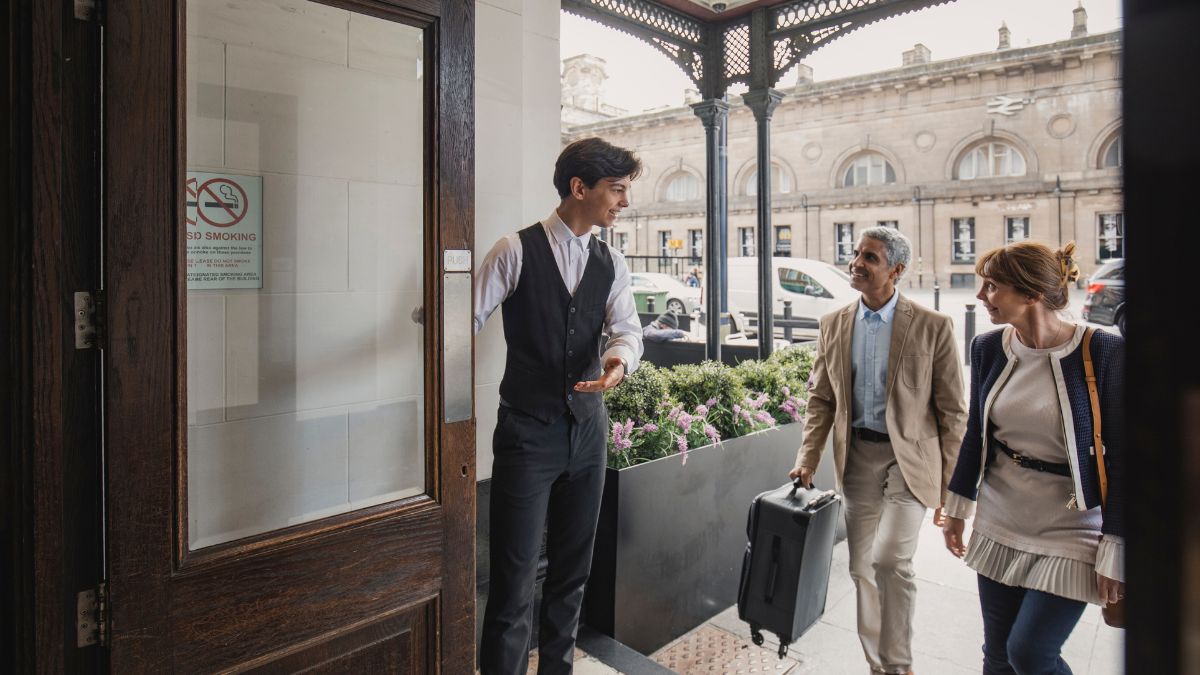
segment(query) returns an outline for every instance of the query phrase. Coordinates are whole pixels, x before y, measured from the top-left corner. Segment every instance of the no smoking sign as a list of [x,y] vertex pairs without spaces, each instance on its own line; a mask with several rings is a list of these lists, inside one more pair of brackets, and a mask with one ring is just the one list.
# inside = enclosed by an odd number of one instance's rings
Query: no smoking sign
[[262,177],[188,171],[185,187],[185,234],[187,242],[188,288],[193,289],[262,288]]

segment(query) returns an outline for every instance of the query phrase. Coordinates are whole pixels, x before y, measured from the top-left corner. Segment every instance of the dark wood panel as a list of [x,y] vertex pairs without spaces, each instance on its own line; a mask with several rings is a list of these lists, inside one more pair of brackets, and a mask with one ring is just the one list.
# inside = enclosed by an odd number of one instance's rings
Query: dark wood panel
[[179,105],[182,39],[177,40],[182,2],[106,2],[105,76],[107,92],[104,130],[106,157],[106,277],[109,311],[107,398],[108,506],[112,626],[111,671],[117,673],[170,672],[169,582],[174,558],[174,448],[180,439],[176,333],[171,329],[179,295],[177,259],[182,243],[173,224],[181,222],[181,198],[177,185],[182,140]]
[[443,581],[442,508],[430,507],[422,512],[311,540],[299,545],[230,564],[210,565],[175,577],[172,584],[172,614],[174,626],[174,661],[181,670],[215,670],[234,666],[291,645],[300,644],[343,627],[369,621],[436,596]]
[[[430,269],[441,270],[441,249],[474,249],[474,99],[475,18],[473,0],[446,0],[442,6],[442,18],[436,42],[439,58],[436,78],[437,144],[435,175],[440,178],[436,186],[436,210],[439,226],[440,250]],[[440,670],[444,673],[472,673],[475,667],[475,453],[476,433],[474,415],[470,421],[442,425],[442,458],[439,482],[446,511],[445,548],[446,573],[440,611]],[[474,373],[474,346],[470,362],[467,372]],[[440,288],[440,273],[428,288]]]
[[0,227],[0,297],[6,298],[0,328],[0,448],[0,540],[5,548],[0,557],[0,626],[4,626],[0,639],[0,668],[8,672],[31,672],[35,669],[33,609],[34,604],[32,516],[31,367],[27,352],[34,306],[30,291],[32,250],[28,177],[32,171],[29,142],[30,109],[29,28],[25,3],[13,1],[0,8],[0,89],[8,103],[0,112],[0,162],[0,201],[10,227]]
[[405,611],[394,616],[349,630],[343,634],[320,642],[274,660],[263,666],[249,671],[258,674],[289,673],[297,672],[314,674],[369,673],[433,673],[432,655],[428,649],[434,604],[429,603]]
[[100,667],[101,650],[75,648],[75,597],[78,592],[97,585],[101,578],[100,486],[99,351],[74,349],[72,309],[74,292],[98,289],[99,285],[99,26],[75,20],[66,3],[32,3],[28,7],[31,30],[31,147],[30,222],[32,237],[30,294],[33,301],[29,339],[33,504],[35,615],[36,646],[39,669],[94,673]]

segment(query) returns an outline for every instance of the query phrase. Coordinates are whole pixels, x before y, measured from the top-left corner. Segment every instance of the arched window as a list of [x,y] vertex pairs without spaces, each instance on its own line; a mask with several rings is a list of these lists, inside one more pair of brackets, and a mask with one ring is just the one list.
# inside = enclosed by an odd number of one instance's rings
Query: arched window
[[1118,168],[1123,166],[1123,147],[1122,136],[1119,134],[1112,138],[1109,142],[1102,154],[1102,168]]
[[862,187],[866,186],[892,184],[896,182],[896,176],[893,166],[880,154],[872,152],[861,154],[850,162],[842,176],[841,187]]
[[992,141],[977,146],[968,152],[959,160],[957,178],[961,180],[1017,176],[1026,175],[1026,161],[1017,149],[1007,143],[996,141]]
[[696,176],[686,171],[679,171],[669,178],[663,193],[663,201],[678,202],[700,199],[700,183]]
[[[772,164],[771,179],[772,192],[778,194],[791,193],[792,187],[789,174],[783,170],[781,166],[777,164]],[[748,196],[757,196],[757,168],[749,173],[744,184],[744,193]]]

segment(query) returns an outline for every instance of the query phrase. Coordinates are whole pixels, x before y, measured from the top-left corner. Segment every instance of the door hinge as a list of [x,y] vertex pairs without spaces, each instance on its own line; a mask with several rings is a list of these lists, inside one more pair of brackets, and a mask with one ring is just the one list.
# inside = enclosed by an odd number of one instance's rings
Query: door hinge
[[104,323],[105,311],[103,290],[75,292],[73,321],[75,328],[75,349],[102,349],[104,345]]
[[107,582],[102,581],[96,587],[79,592],[77,598],[76,620],[77,634],[77,647],[86,647],[96,645],[104,647],[108,646],[108,632],[109,606]]

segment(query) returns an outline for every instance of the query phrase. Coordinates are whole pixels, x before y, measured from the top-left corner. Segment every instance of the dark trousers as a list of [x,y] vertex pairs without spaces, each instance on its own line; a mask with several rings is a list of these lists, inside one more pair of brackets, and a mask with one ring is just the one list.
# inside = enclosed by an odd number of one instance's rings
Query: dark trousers
[[1038,591],[1005,585],[979,575],[978,586],[984,626],[983,675],[1071,675],[1072,671],[1061,656],[1061,649],[1083,613],[1086,603]]
[[543,530],[546,534],[548,565],[543,585],[539,629],[539,675],[572,673],[575,640],[586,582],[588,578],[604,482],[608,415],[602,409],[583,422],[567,413],[549,425],[504,405],[500,406],[493,444],[494,457],[490,506],[490,583],[480,647],[480,668],[483,675],[524,675],[527,670],[537,566]]

